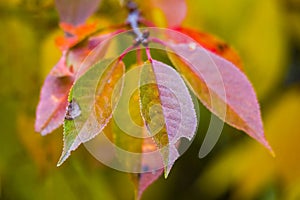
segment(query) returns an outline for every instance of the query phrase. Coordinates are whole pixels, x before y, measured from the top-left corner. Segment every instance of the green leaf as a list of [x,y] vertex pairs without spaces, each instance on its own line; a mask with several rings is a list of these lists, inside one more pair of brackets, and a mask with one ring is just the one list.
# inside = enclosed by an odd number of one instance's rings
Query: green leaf
[[[122,61],[112,61],[110,58],[99,62],[83,75],[74,85],[69,97],[69,105],[67,111],[66,118],[64,122],[64,148],[60,159],[57,165],[60,166],[70,155],[71,151],[75,150],[80,144],[90,140],[102,131],[112,117],[112,113],[115,108],[119,98],[123,84],[117,84],[125,71],[125,67]],[[117,95],[112,96],[115,89]]]

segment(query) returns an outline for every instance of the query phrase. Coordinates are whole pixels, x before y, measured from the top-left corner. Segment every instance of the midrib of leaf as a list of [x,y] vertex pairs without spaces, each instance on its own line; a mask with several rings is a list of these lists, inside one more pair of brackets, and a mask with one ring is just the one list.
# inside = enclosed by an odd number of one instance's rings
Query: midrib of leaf
[[[140,95],[140,107],[142,119],[143,119],[145,123],[147,128],[151,135],[153,134],[150,129],[148,122],[150,119],[149,113],[147,112],[151,106],[151,105],[156,104],[155,103],[160,105],[160,111],[162,115],[162,119],[161,123],[163,123],[163,126],[161,130],[152,137],[153,138],[158,149],[160,149],[164,163],[165,173],[167,173],[167,167],[169,163],[169,153],[168,148],[165,148],[169,143],[167,131],[165,121],[163,114],[162,104],[160,98],[160,92],[158,87],[157,82],[154,71],[152,61],[151,63],[147,62],[142,66],[141,77],[140,81],[146,80],[146,84],[148,79],[150,79],[150,81],[151,85],[143,85],[143,82],[140,82],[140,91],[139,89]],[[143,71],[147,68],[149,71],[147,72]],[[151,67],[145,67],[150,64]],[[156,96],[157,97],[153,98],[155,94]],[[150,101],[146,99],[151,99]]]

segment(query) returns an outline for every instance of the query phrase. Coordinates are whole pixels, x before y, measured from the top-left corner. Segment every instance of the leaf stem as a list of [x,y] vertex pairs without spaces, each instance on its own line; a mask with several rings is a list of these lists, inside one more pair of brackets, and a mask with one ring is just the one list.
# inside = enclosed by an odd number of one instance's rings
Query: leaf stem
[[154,62],[153,61],[150,51],[150,49],[147,45],[145,49],[147,57],[150,63]]
[[[143,22],[143,20],[140,15],[140,10],[139,12],[137,5],[133,2],[128,0],[127,7],[129,9],[129,13],[127,18],[126,23],[128,23],[132,29],[133,32],[136,37],[135,40],[136,41],[135,45],[137,46],[141,44],[145,46],[148,46],[148,43],[149,31],[145,30],[143,33],[139,28],[139,24],[142,19]],[[148,22],[144,21],[144,23],[150,24]],[[151,25],[153,25],[152,23]]]
[[137,45],[131,45],[131,46],[124,50],[122,54],[120,55],[118,59],[119,61],[123,60],[123,59],[127,54],[128,53],[137,47],[135,46]]
[[129,9],[129,13],[126,22],[129,24],[137,38],[135,39],[138,40],[143,40],[143,33],[139,30],[138,25],[140,16],[140,12],[137,7],[137,5],[133,2],[128,0],[127,7]]

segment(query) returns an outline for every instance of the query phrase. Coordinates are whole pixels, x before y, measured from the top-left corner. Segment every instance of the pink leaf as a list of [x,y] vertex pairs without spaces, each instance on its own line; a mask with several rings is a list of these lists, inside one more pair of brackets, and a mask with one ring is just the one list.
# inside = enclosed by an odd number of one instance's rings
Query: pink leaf
[[55,129],[59,127],[63,122],[67,105],[67,100],[69,91],[73,83],[73,77],[69,76],[59,77],[49,74],[46,79],[42,88],[40,96],[40,100],[37,108],[36,115],[35,127],[35,131],[40,132],[43,136],[51,132]]
[[272,152],[272,150],[265,138],[263,128],[260,111],[255,92],[251,84],[245,75],[235,66],[230,62],[207,50],[195,43],[192,42],[187,44],[178,44],[170,43],[169,46],[176,54],[174,57],[173,53],[170,57],[175,66],[183,75],[202,103],[212,112],[226,122],[236,128],[242,130],[262,144]]
[[[111,34],[107,34],[91,37],[88,40],[87,44],[79,46],[79,47],[71,49],[68,54],[68,63],[75,69],[73,70],[77,72],[76,76],[76,79],[83,74],[92,66],[97,62],[105,55],[109,41],[109,37],[110,38],[115,34],[113,33]],[[89,56],[89,60],[85,60],[83,63],[84,59],[88,56]],[[97,46],[100,45],[102,46]]]
[[167,20],[168,26],[169,27],[177,26],[181,24],[184,19],[186,15],[187,7],[185,0],[152,0],[152,4],[153,3],[155,7],[157,7],[161,9],[165,15]]
[[154,160],[147,158],[147,153],[150,153],[154,151],[157,151],[157,147],[155,143],[152,138],[144,138],[142,146],[142,150],[143,154],[141,154],[141,168],[143,172],[139,173],[131,173],[130,175],[134,184],[135,188],[135,195],[136,199],[141,199],[142,196],[145,190],[163,174],[163,168],[156,169],[157,167],[162,165],[162,159],[160,158]]
[[74,80],[74,75],[71,71],[66,64],[66,52],[64,52],[61,58],[57,64],[53,68],[47,77],[41,90],[40,99],[36,112],[35,131],[40,132],[43,136],[51,132],[55,129],[62,125],[64,118],[67,104],[67,100],[69,92]]
[[54,68],[51,70],[50,75],[52,75],[56,77],[74,76],[72,75],[74,75],[71,68],[68,67],[66,63],[66,57],[67,53],[68,52],[64,51],[62,56]]
[[73,1],[67,0],[55,0],[55,3],[60,17],[60,21],[74,25],[79,25],[84,23],[88,17],[94,13],[96,11],[101,0],[71,0]]
[[[197,125],[197,119],[192,100],[188,90],[184,82],[178,73],[174,69],[167,65],[153,59],[151,65],[144,65],[143,70],[145,74],[142,73],[141,77],[141,89],[140,93],[141,97],[141,112],[144,120],[149,132],[152,134],[159,133],[153,136],[158,146],[162,152],[163,158],[167,163],[164,160],[165,168],[165,178],[170,171],[173,164],[179,156],[176,146],[181,138],[183,137],[191,140],[195,133]],[[157,95],[154,88],[144,88],[148,84],[157,84],[158,96]],[[166,133],[168,140],[167,147],[164,141],[165,135]],[[155,79],[151,78],[151,73],[154,73]],[[157,107],[157,103],[161,105],[161,108]]]
[[141,199],[143,192],[155,181],[163,174],[163,169],[160,169],[156,171],[143,173],[135,175],[136,176],[138,177],[138,190],[136,192],[136,199]]

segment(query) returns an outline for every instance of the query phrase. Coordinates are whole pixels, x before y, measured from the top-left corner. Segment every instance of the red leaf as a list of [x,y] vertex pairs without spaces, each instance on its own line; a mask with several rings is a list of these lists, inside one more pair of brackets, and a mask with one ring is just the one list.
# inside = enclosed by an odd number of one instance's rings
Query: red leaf
[[[181,33],[185,34],[193,39],[206,49],[222,57],[231,62],[237,67],[242,70],[243,69],[241,60],[237,52],[231,47],[223,41],[215,36],[212,35],[207,33],[201,32],[198,31],[193,29],[181,27],[177,27],[173,29]],[[186,41],[185,42],[186,37],[182,37],[180,42],[185,43]],[[179,42],[178,38],[177,36],[176,41]]]
[[55,129],[59,127],[63,122],[68,101],[67,100],[70,89],[73,83],[73,77],[69,76],[59,77],[49,74],[46,79],[42,88],[40,96],[40,100],[37,108],[36,115],[35,127],[35,131],[40,132],[43,136],[51,132]]
[[134,175],[133,179],[137,179],[138,183],[137,181],[136,199],[141,199],[142,195],[147,188],[160,177],[163,173],[163,169],[159,169],[159,170],[153,172],[149,172],[138,174],[132,174],[133,177]]
[[[163,174],[163,168],[160,169],[152,170],[153,164],[158,166],[162,165],[162,161],[161,158],[156,159],[156,161],[151,160],[151,161],[144,155],[151,152],[157,151],[157,146],[153,140],[152,138],[145,138],[143,141],[142,146],[142,150],[143,154],[141,154],[141,169],[146,172],[138,173],[131,173],[130,175],[135,187],[135,198],[139,200],[142,196],[145,190]],[[153,168],[153,169],[157,168],[155,167]],[[154,163],[151,162],[156,162]]]
[[51,70],[50,75],[56,76],[56,77],[73,76],[73,74],[74,76],[73,69],[68,67],[66,61],[66,56],[67,52],[63,52],[63,55],[62,56],[54,68]]
[[170,54],[170,57],[177,69],[182,72],[182,74],[202,103],[212,112],[226,122],[236,128],[242,130],[262,144],[272,152],[272,150],[265,138],[261,117],[260,110],[255,92],[251,84],[245,75],[234,65],[226,60],[194,43],[184,44],[176,44],[170,43],[169,46],[177,55]]
[[43,136],[51,132],[55,129],[62,125],[64,118],[67,105],[67,100],[69,92],[74,80],[74,74],[71,69],[67,67],[66,62],[66,53],[65,51],[59,61],[46,78],[43,85],[41,90],[40,99],[36,112],[35,131],[40,132]]
[[91,15],[96,11],[101,0],[71,0],[73,1],[67,0],[55,0],[55,4],[57,8],[60,17],[60,21],[74,25],[78,25],[83,24],[90,15]]

